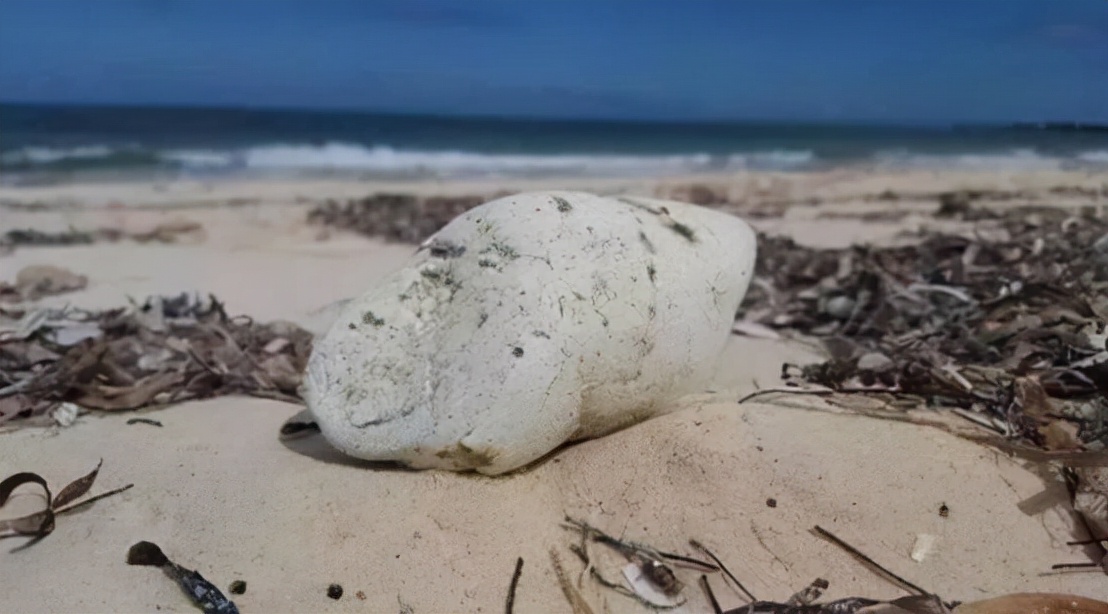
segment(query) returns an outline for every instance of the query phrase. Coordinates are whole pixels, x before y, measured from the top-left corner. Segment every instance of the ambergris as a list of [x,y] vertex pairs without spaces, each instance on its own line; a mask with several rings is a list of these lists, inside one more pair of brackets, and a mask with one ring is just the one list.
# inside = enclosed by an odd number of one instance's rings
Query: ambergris
[[364,459],[399,462],[410,467],[503,474],[535,461],[565,442],[600,436],[651,417],[679,396],[702,389],[714,368],[754,272],[757,236],[739,217],[691,204],[643,198],[601,196],[573,191],[524,192],[487,202],[455,218],[420,247],[404,267],[345,305],[329,330],[315,341],[301,392],[325,439],[345,454]]

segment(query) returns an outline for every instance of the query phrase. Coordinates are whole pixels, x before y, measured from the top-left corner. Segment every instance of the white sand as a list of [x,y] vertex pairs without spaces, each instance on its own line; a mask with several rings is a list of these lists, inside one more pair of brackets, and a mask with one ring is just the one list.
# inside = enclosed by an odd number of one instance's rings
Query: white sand
[[[908,579],[949,599],[966,601],[1020,591],[1060,591],[1108,600],[1108,584],[1101,573],[1049,573],[1050,564],[1088,560],[1080,548],[1064,545],[1073,537],[1062,484],[1039,476],[1035,467],[932,428],[805,409],[822,405],[811,397],[782,404],[735,403],[747,391],[776,384],[781,362],[816,359],[800,344],[734,337],[729,346],[713,391],[689,399],[671,413],[610,436],[563,449],[528,472],[495,479],[449,473],[384,470],[339,457],[314,438],[283,444],[276,432],[297,407],[264,400],[223,397],[145,413],[166,426],[124,425],[133,414],[84,416],[69,428],[0,433],[0,477],[27,470],[40,472],[57,487],[105,461],[94,493],[133,482],[134,489],[59,519],[57,531],[32,548],[9,555],[22,539],[0,541],[0,610],[14,612],[195,611],[171,582],[152,569],[125,565],[126,549],[137,540],[150,540],[224,589],[236,578],[248,581],[247,594],[233,597],[243,612],[369,611],[501,612],[516,556],[526,560],[516,599],[516,612],[570,612],[552,571],[548,550],[555,546],[574,579],[581,568],[567,548],[576,538],[558,525],[567,513],[618,536],[690,555],[689,537],[706,543],[760,599],[783,600],[819,576],[830,581],[829,599],[850,596],[889,598],[903,594],[809,531],[820,524]],[[207,239],[197,244],[22,248],[0,259],[0,279],[11,279],[24,264],[59,264],[91,278],[88,290],[47,300],[93,308],[123,305],[127,297],[192,290],[216,293],[233,312],[318,326],[321,307],[355,294],[398,265],[414,248],[337,235],[322,241],[302,223],[308,198],[363,195],[381,187],[373,184],[270,182],[154,189],[142,184],[0,189],[0,202],[76,203],[83,209],[36,211],[0,209],[0,230],[124,225],[133,228],[179,217],[203,223]],[[797,176],[783,191],[844,195],[847,200],[887,189],[926,192],[987,182],[997,186],[1108,185],[1105,176],[883,176],[840,174]],[[891,236],[893,228],[850,220],[804,222],[800,213],[758,224],[807,235],[810,242],[835,244],[847,237]],[[583,593],[597,611],[644,611],[630,600],[585,581]],[[708,610],[693,573],[685,574],[690,611]],[[920,534],[934,535],[934,546],[920,563],[910,557]],[[713,577],[713,586],[726,608],[742,604],[739,595]],[[467,194],[501,186],[437,186],[438,192]],[[727,180],[739,188],[774,177],[745,175]],[[257,204],[212,207],[226,198],[257,198]],[[340,602],[324,596],[332,581],[346,588]],[[186,202],[168,213],[131,207]],[[653,186],[610,183],[621,189],[649,193]],[[943,502],[951,509],[947,519],[937,513]]]

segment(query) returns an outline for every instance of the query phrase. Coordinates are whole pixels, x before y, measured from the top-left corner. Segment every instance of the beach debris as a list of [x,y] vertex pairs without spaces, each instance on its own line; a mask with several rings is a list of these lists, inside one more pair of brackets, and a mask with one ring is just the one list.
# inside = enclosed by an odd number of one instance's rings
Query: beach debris
[[894,578],[901,587],[909,587],[915,594],[888,601],[884,601],[858,597],[853,597],[822,603],[815,602],[830,585],[826,579],[818,578],[783,602],[764,601],[755,599],[715,556],[699,543],[691,541],[694,546],[708,554],[731,581],[747,595],[752,603],[730,610],[722,611],[705,575],[701,580],[701,586],[716,613],[725,614],[951,614],[954,604],[946,604],[935,595],[929,593],[894,574],[854,548],[820,527],[815,526],[815,532],[845,550],[858,560],[887,579]]
[[243,580],[235,580],[230,584],[229,588],[229,592],[233,594],[240,595],[245,594],[247,587],[247,582]]
[[898,575],[874,560],[821,526],[817,525],[813,527],[813,532],[847,552],[854,558],[868,568],[892,583],[897,585],[906,591],[925,596],[932,594]]
[[[720,569],[717,565],[678,554],[663,552],[644,544],[616,538],[580,520],[566,517],[564,527],[577,533],[581,540],[569,548],[585,566],[581,578],[587,575],[601,585],[656,610],[672,609],[687,603],[684,594],[685,582],[679,579],[675,571],[676,567],[688,567],[701,572],[716,572]],[[603,545],[611,552],[618,555],[620,562],[608,561],[601,552],[590,548],[591,543]],[[623,579],[622,583],[611,579],[612,573],[605,574],[601,567],[616,567]]]
[[163,427],[163,424],[159,421],[151,419],[143,418],[131,418],[126,421],[126,425],[143,424],[147,424],[153,426],[159,427]]
[[57,408],[73,406],[81,411],[121,411],[230,394],[245,394],[299,403],[298,386],[313,341],[310,333],[289,322],[258,323],[247,317],[229,317],[219,299],[185,294],[174,297],[153,297],[125,308],[91,312],[72,308],[52,309],[0,310],[0,428],[50,424]]
[[67,269],[51,265],[30,265],[23,268],[18,272],[14,283],[0,281],[0,302],[20,302],[37,300],[44,297],[73,292],[83,289],[87,286],[89,280],[86,276],[76,274]]
[[694,539],[690,539],[689,542],[692,547],[702,552],[711,559],[718,569],[734,584],[737,589],[747,597],[750,601],[754,602],[758,600],[724,564],[716,555],[700,542]]
[[510,583],[505,605],[506,614],[513,614],[515,597],[517,588],[522,572],[524,561],[522,557],[518,557],[514,569]]
[[[945,215],[969,225],[965,229],[923,230],[904,238],[909,244],[883,247],[857,245],[843,249],[813,249],[784,237],[761,235],[756,275],[738,316],[740,320],[820,340],[829,357],[821,363],[783,366],[784,387],[754,393],[747,398],[775,393],[820,395],[839,406],[865,414],[906,419],[935,426],[1035,462],[1075,468],[1080,486],[1073,507],[1108,536],[1108,479],[1098,479],[1098,471],[1108,471],[1108,259],[1099,245],[1108,243],[1108,215],[1099,209],[1033,206],[990,209],[977,205],[989,195],[961,194],[944,197]],[[887,400],[887,409],[875,410],[848,401],[853,394]]]
[[954,609],[953,614],[1108,614],[1108,603],[1080,596],[1057,593],[1015,593],[999,597],[964,603]]
[[754,232],[739,218],[692,205],[647,199],[611,198],[580,192],[554,191],[519,194],[485,203],[450,222],[399,270],[343,306],[330,330],[315,340],[302,391],[307,405],[328,442],[342,453],[368,460],[397,462],[410,467],[502,474],[534,462],[566,442],[601,436],[651,417],[673,399],[704,388],[723,349],[736,311],[754,270]]
[[937,535],[922,533],[917,535],[911,553],[910,558],[917,562],[922,562],[931,552],[937,539]]
[[9,476],[0,483],[0,508],[6,505],[19,487],[30,484],[38,485],[42,491],[43,507],[37,511],[14,518],[0,520],[0,537],[28,536],[33,539],[15,550],[24,549],[44,538],[54,531],[57,517],[132,488],[132,484],[93,496],[83,501],[77,501],[91,489],[103,464],[102,458],[93,471],[69,483],[54,497],[47,482],[41,475],[33,472],[22,472]]
[[[398,242],[419,243],[439,230],[459,215],[487,201],[487,196],[432,196],[422,197],[412,194],[390,193],[377,193],[363,198],[350,200],[343,204],[333,200],[329,200],[311,210],[307,218],[309,223],[356,232],[364,235]],[[494,197],[506,195],[501,193]]]
[[751,599],[751,603],[726,611],[721,609],[705,574],[700,577],[700,584],[714,612],[718,614],[1025,614],[1059,612],[1069,612],[1073,614],[1108,614],[1108,603],[1080,596],[1049,593],[1016,593],[995,598],[972,602],[947,602],[900,577],[824,529],[817,526],[815,532],[848,552],[851,556],[882,576],[915,593],[891,600],[881,600],[859,597],[851,597],[820,603],[816,602],[830,584],[826,579],[818,578],[783,602],[762,601]]
[[[719,614],[1023,614],[1031,613],[1070,612],[1077,614],[1108,614],[1108,603],[1081,596],[1049,593],[1017,593],[980,601],[965,603],[945,600],[898,575],[821,526],[814,526],[812,532],[849,554],[853,559],[910,594],[891,600],[851,597],[823,602],[818,601],[831,584],[821,576],[783,601],[758,600],[712,551],[695,539],[688,540],[691,547],[705,555],[711,562],[664,552],[650,546],[613,537],[583,521],[567,517],[564,527],[577,533],[581,540],[570,548],[585,566],[576,584],[570,578],[553,548],[551,554],[562,589],[571,603],[583,603],[579,589],[585,576],[590,577],[600,585],[639,602],[653,610],[663,611],[689,603],[681,592],[684,584],[678,581],[676,571],[685,568],[696,570],[698,583],[711,610]],[[747,604],[728,610],[722,609],[709,581],[709,574],[719,573],[748,600]],[[589,543],[602,544],[631,563],[622,565],[622,582],[612,581],[597,568],[604,564],[597,551],[588,549]],[[660,576],[644,572],[643,561],[668,571]],[[680,602],[665,601],[680,594]]]
[[343,596],[344,590],[342,586],[336,583],[333,583],[328,586],[326,593],[328,597],[334,600],[339,600]]
[[223,595],[217,587],[207,580],[198,572],[179,565],[168,558],[159,546],[149,541],[140,541],[131,546],[127,555],[127,565],[158,567],[180,587],[193,604],[207,614],[238,614],[238,609],[234,602]]

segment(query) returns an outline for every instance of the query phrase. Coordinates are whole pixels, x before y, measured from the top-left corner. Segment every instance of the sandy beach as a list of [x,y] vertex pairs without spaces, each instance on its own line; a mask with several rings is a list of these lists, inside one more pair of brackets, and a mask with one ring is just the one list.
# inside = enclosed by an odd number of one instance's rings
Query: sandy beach
[[[13,612],[96,612],[195,611],[177,587],[154,569],[126,565],[126,550],[141,539],[158,543],[175,562],[196,570],[225,592],[231,581],[246,580],[246,594],[230,595],[242,612],[502,612],[517,557],[524,561],[515,598],[516,612],[570,612],[549,555],[553,548],[575,584],[584,570],[568,548],[578,539],[561,525],[569,515],[615,536],[692,557],[691,538],[709,547],[759,600],[783,601],[819,577],[829,582],[825,600],[856,596],[890,600],[905,593],[811,531],[822,526],[906,579],[947,600],[966,602],[1026,591],[1058,592],[1108,600],[1108,584],[1101,570],[1051,571],[1052,564],[1090,560],[1086,549],[1065,543],[1081,538],[1064,484],[1041,466],[933,427],[853,415],[814,397],[737,401],[758,388],[778,386],[782,363],[819,361],[819,348],[808,341],[733,335],[709,389],[680,401],[665,414],[599,439],[567,446],[522,472],[496,478],[446,472],[387,469],[343,457],[316,436],[282,442],[278,430],[301,407],[274,400],[226,396],[134,412],[88,412],[69,425],[0,431],[0,477],[23,471],[39,472],[56,489],[104,461],[93,493],[133,483],[134,488],[59,519],[55,531],[33,547],[9,554],[24,538],[0,541],[1,610]],[[552,187],[692,200],[718,198],[758,230],[817,248],[905,242],[905,231],[965,223],[933,218],[939,194],[962,189],[1001,194],[991,206],[1047,205],[1072,208],[1108,205],[1108,175],[1077,171],[965,172],[845,170],[801,173],[748,173],[649,180],[406,182],[299,179],[90,183],[0,188],[0,231],[110,228],[137,235],[166,225],[191,228],[167,242],[125,240],[66,246],[18,246],[0,257],[0,281],[11,281],[26,265],[56,265],[88,277],[86,289],[39,299],[33,305],[108,309],[153,295],[214,293],[232,313],[263,321],[288,320],[318,334],[328,325],[331,304],[358,295],[403,263],[416,247],[306,223],[308,211],[331,198],[340,201],[381,193],[490,197],[497,193]],[[579,591],[597,612],[641,612],[644,606],[585,577]],[[675,611],[711,612],[694,571],[683,570],[687,603]],[[709,580],[724,609],[747,601],[715,573]],[[163,427],[126,423],[135,416],[157,419]],[[329,584],[345,588],[340,600],[327,598]]]

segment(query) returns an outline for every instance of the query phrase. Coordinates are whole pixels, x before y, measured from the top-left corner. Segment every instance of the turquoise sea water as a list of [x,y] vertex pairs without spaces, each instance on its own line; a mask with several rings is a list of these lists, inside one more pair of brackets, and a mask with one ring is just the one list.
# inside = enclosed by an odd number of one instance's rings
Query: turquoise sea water
[[767,123],[692,124],[425,117],[343,112],[181,108],[100,107],[0,104],[0,180],[10,183],[59,176],[106,174],[145,174],[203,176],[243,174],[343,174],[373,177],[440,178],[571,175],[635,176],[750,169],[803,170],[858,164],[892,167],[1031,169],[1069,167],[1108,169],[1108,130],[1067,126],[934,126],[926,127]]

